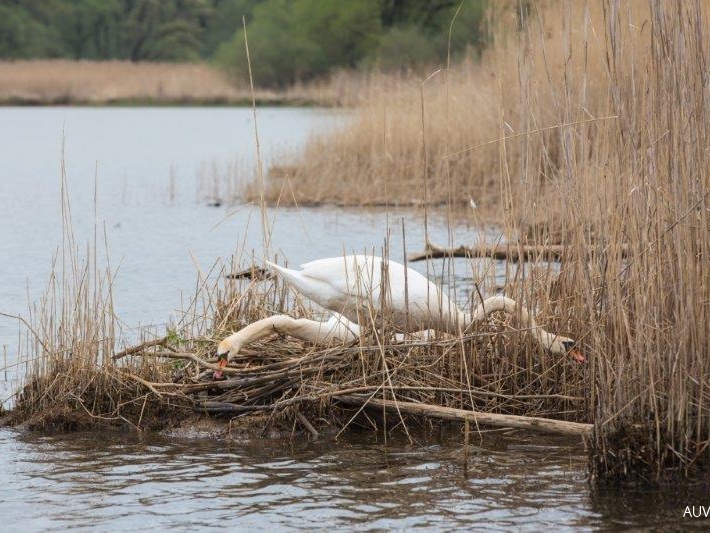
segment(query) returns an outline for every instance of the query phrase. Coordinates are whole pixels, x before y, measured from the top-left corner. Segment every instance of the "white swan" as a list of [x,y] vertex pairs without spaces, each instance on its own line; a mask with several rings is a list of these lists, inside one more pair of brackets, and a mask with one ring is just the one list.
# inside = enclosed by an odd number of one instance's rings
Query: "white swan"
[[[433,283],[421,274],[396,262],[375,256],[349,255],[316,260],[302,265],[302,270],[293,270],[268,262],[267,266],[303,295],[332,312],[332,317],[324,322],[306,319],[295,319],[286,315],[277,315],[254,322],[221,341],[217,348],[218,365],[223,368],[243,347],[256,340],[274,333],[286,334],[318,344],[329,345],[353,341],[360,337],[362,324],[375,323],[384,308],[398,333],[409,333],[433,330],[454,334],[459,334],[473,324],[482,321],[489,313],[500,311],[515,316],[519,313],[522,323],[529,328],[532,336],[546,349],[556,355],[569,355],[579,362],[586,362],[585,358],[572,339],[547,332],[536,324],[529,312],[510,298],[499,296],[487,298],[470,314],[464,313]],[[215,378],[221,377],[221,372],[215,372]]]

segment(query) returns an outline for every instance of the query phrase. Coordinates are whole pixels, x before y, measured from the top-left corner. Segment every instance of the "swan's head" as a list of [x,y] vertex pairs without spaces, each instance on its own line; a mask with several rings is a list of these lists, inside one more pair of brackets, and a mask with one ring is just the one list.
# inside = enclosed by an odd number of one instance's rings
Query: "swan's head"
[[569,356],[579,363],[586,363],[587,359],[579,348],[576,342],[572,339],[562,336],[556,335],[558,336],[551,336],[550,341],[547,343],[550,353],[554,355],[565,356]]
[[235,347],[234,347],[230,337],[227,337],[218,344],[217,351],[217,363],[219,370],[214,371],[213,378],[216,379],[221,379],[223,375],[222,369],[227,366],[228,362],[229,362],[230,354]]

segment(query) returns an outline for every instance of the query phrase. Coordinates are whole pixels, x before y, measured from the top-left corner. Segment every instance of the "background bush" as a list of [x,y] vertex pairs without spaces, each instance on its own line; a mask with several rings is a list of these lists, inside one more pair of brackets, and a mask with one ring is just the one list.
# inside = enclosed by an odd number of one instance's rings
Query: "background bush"
[[461,6],[452,35],[452,51],[457,54],[484,46],[482,26],[487,0],[354,0],[345,2],[338,0],[0,0],[0,59],[60,58],[101,60],[116,59],[138,61],[213,61],[235,78],[244,78],[247,70],[241,17],[247,18],[249,44],[255,80],[261,86],[281,87],[321,76],[336,68],[380,67],[387,70],[414,69],[445,61],[449,27],[455,12]]

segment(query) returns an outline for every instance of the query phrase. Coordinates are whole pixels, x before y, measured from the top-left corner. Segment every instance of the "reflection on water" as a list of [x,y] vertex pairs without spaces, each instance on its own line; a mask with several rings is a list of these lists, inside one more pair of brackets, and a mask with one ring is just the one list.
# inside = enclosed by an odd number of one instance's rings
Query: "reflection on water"
[[221,441],[166,439],[144,436],[81,434],[49,436],[0,431],[0,510],[4,529],[74,527],[120,530],[211,527],[277,528],[397,528],[426,527],[434,529],[484,528],[498,530],[542,530],[553,526],[580,529],[619,527],[708,527],[710,521],[682,518],[685,505],[708,505],[707,490],[685,488],[683,492],[627,488],[622,491],[606,489],[590,495],[583,447],[574,439],[544,437],[518,432],[485,434],[483,441],[470,446],[468,470],[464,470],[461,440],[418,437],[416,444],[391,435],[386,444],[372,435],[347,434],[335,443],[326,437],[318,441],[265,440],[246,444]]
[[370,435],[342,438],[335,446],[328,438],[320,442],[266,441],[245,445],[215,441],[187,441],[90,434],[61,436],[15,435],[5,430],[0,435],[5,458],[0,476],[5,481],[0,492],[4,527],[97,527],[115,529],[223,526],[262,527],[268,524],[281,527],[336,527],[405,528],[422,525],[434,528],[476,526],[537,529],[552,524],[573,526],[593,523],[597,514],[590,510],[585,481],[585,459],[580,448],[565,441],[536,442],[536,438],[523,436],[512,439],[487,439],[483,447],[471,446],[468,474],[464,472],[461,444],[453,442],[425,442],[413,445],[392,436],[386,445]]

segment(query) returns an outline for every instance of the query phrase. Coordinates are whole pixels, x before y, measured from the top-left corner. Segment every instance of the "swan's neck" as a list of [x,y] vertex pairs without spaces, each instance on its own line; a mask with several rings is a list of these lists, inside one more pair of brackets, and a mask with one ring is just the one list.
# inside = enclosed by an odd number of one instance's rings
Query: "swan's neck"
[[523,325],[530,330],[530,333],[543,347],[548,348],[552,345],[556,336],[539,327],[532,316],[524,306],[520,306],[516,301],[510,298],[502,296],[495,296],[486,299],[475,308],[471,314],[467,313],[459,312],[459,321],[466,327],[481,322],[491,313],[502,311],[511,316],[518,317]]

